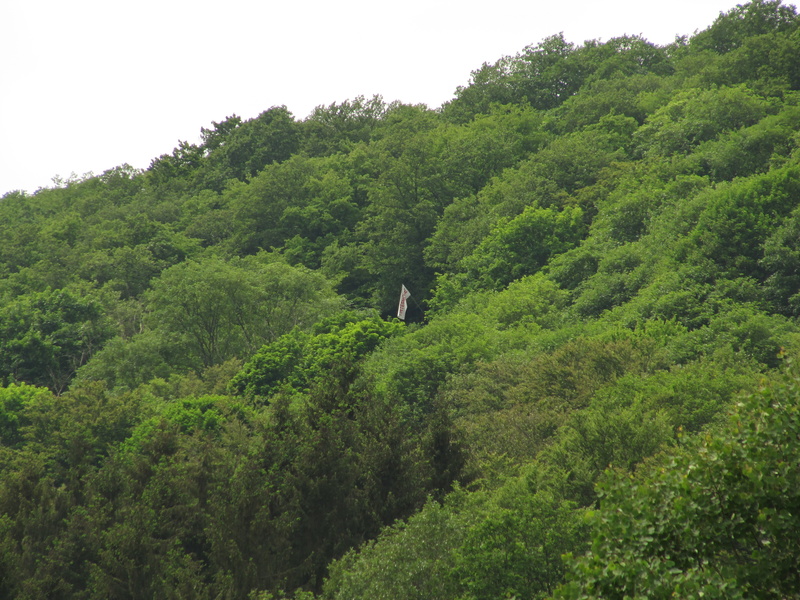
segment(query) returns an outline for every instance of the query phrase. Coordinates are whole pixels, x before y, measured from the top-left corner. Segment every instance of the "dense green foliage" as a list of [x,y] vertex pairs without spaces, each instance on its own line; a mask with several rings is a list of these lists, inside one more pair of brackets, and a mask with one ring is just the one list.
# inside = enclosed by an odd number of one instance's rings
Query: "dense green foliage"
[[595,528],[591,551],[573,562],[574,581],[559,589],[559,598],[633,598],[652,597],[777,598],[796,597],[800,584],[797,568],[799,522],[798,509],[798,435],[800,431],[800,378],[794,370],[781,379],[741,400],[726,426],[656,460],[635,477],[619,473],[611,474],[599,488],[604,507],[590,516]]
[[[791,363],[800,346],[800,16],[777,0],[754,0],[720,15],[710,28],[661,48],[636,35],[575,45],[558,34],[484,66],[440,109],[361,97],[317,108],[303,121],[277,106],[248,121],[231,115],[141,171],[124,166],[29,194],[13,191],[0,198],[0,598],[396,599],[797,597],[799,379]],[[393,317],[401,284],[413,293],[406,323]]]

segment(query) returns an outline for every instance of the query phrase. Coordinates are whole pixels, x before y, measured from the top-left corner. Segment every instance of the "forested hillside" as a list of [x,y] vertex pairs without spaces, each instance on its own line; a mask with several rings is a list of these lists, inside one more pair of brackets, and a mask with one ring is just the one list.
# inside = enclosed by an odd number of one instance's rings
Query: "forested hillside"
[[[0,203],[0,597],[26,599],[310,599],[484,600],[506,598],[800,598],[800,371],[800,215],[800,18],[792,5],[756,0],[723,13],[707,29],[662,48],[636,36],[575,44],[557,34],[482,67],[439,109],[361,97],[319,107],[302,121],[283,107],[271,107],[250,121],[233,116],[203,129],[200,144],[182,143],[141,172],[126,165],[31,193],[9,192]],[[394,317],[402,284],[413,293],[406,321]]]

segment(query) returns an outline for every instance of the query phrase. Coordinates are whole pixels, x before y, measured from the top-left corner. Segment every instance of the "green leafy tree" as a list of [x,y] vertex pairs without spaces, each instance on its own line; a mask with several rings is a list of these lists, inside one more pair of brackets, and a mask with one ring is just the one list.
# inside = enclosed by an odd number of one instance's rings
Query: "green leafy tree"
[[800,283],[798,276],[800,272],[800,248],[798,248],[798,237],[800,233],[800,212],[795,208],[789,218],[770,235],[764,243],[764,254],[760,262],[768,274],[765,284],[768,295],[777,311],[788,316],[795,316],[800,313],[800,298],[798,294]]
[[330,563],[329,576],[324,585],[323,596],[337,600],[365,600],[369,598],[384,598],[388,600],[420,600],[457,598],[464,588],[453,574],[455,566],[454,551],[463,544],[468,528],[480,517],[475,507],[485,502],[483,494],[468,494],[462,491],[456,491],[449,495],[442,504],[429,500],[422,509],[404,521],[400,521],[384,529],[376,539],[350,551],[340,559]]
[[356,174],[350,161],[339,156],[310,159],[302,155],[294,155],[291,159],[265,168],[247,184],[236,185],[227,190],[221,200],[234,222],[225,244],[234,254],[255,254],[260,249],[283,248],[288,259],[295,263],[301,263],[313,268],[318,267],[323,249],[341,236],[346,239],[348,231],[352,230],[362,215],[363,201]]
[[302,124],[303,138],[302,148],[312,156],[323,156],[341,152],[347,152],[357,144],[368,142],[378,136],[385,116],[391,106],[386,104],[380,95],[376,95],[371,98],[361,96],[338,103],[333,103],[327,106],[317,106]]
[[300,267],[292,267],[280,261],[270,262],[259,257],[227,262],[216,258],[181,263],[163,272],[147,296],[152,313],[151,322],[154,329],[179,336],[192,356],[204,367],[218,364],[234,356],[248,356],[265,343],[272,341],[297,326],[306,327],[341,307],[341,302],[323,276]]
[[797,21],[796,8],[791,5],[785,5],[779,0],[753,0],[744,4],[739,5],[727,12],[720,14],[711,27],[701,32],[692,38],[691,45],[699,49],[708,49],[720,53],[725,53],[740,47],[747,38],[792,28],[796,27]]
[[464,543],[456,550],[455,565],[456,575],[467,592],[461,597],[478,600],[521,597],[543,599],[549,597],[556,586],[562,581],[565,571],[562,555],[569,552],[580,553],[585,544],[586,528],[580,513],[572,503],[559,501],[546,491],[535,492],[527,488],[525,478],[510,482],[497,492],[484,517],[468,530]]
[[[609,115],[596,124],[578,133],[557,137],[548,145],[492,180],[477,195],[462,196],[446,207],[423,253],[428,265],[444,273],[461,270],[458,263],[474,253],[478,247],[502,221],[514,219],[527,210],[531,216],[537,209],[549,209],[555,213],[565,208],[569,214],[574,214],[576,200],[570,197],[598,183],[602,173],[615,161],[625,157],[625,147],[637,125],[633,118]],[[475,258],[481,260],[477,252]]]
[[310,333],[296,329],[264,346],[245,364],[243,368],[231,381],[231,390],[248,395],[266,397],[281,390],[291,389],[302,392],[319,380],[325,377],[326,373],[342,364],[356,364],[363,359],[385,339],[399,334],[405,327],[398,321],[384,321],[374,314],[365,319],[363,315],[354,314],[343,318],[353,321],[342,323],[335,317],[318,322]]
[[221,191],[230,179],[244,181],[260,172],[266,165],[287,160],[299,149],[300,139],[300,129],[292,115],[285,106],[270,108],[251,120],[243,121],[238,117],[233,116],[220,123],[213,123],[214,130],[202,129],[203,147],[206,154],[202,170],[198,177],[202,180],[198,187]]
[[706,166],[709,175],[715,180],[731,180],[736,177],[743,177],[765,172],[780,161],[782,157],[788,157],[797,145],[794,139],[800,117],[800,109],[796,107],[788,107],[776,115],[769,115],[755,125],[722,135],[716,140],[703,144],[696,152]]
[[613,38],[607,42],[587,41],[582,47],[568,42],[561,33],[547,37],[538,44],[528,46],[515,56],[506,56],[493,64],[486,63],[472,74],[469,85],[457,88],[455,100],[445,106],[444,114],[455,121],[464,122],[478,114],[487,114],[492,104],[527,104],[539,110],[555,109],[573,96],[588,82],[602,79],[648,73],[668,75],[673,69],[666,51],[635,35]]
[[98,294],[85,292],[77,288],[67,288],[23,295],[4,305],[0,314],[0,376],[8,382],[17,381],[50,388],[58,394],[64,391],[77,371],[113,334],[113,327],[104,313],[104,304],[108,301]]
[[95,381],[103,381],[111,389],[132,390],[155,379],[167,380],[176,372],[182,373],[198,367],[196,359],[185,352],[185,341],[179,335],[150,329],[146,329],[128,337],[118,336],[111,339],[76,374],[76,382]]
[[775,228],[793,209],[800,186],[800,170],[796,167],[788,167],[781,169],[776,169],[767,174],[747,179],[718,189],[715,194],[707,196],[708,206],[699,217],[695,228],[688,237],[703,255],[714,261],[720,270],[729,277],[741,275],[763,279],[765,275],[759,263],[764,259],[764,243]]
[[638,477],[611,476],[601,488],[602,505],[593,518],[594,530],[591,552],[573,561],[571,581],[556,592],[556,598],[599,598],[648,597],[783,598],[797,595],[800,586],[796,566],[798,532],[797,455],[799,380],[792,372],[740,401],[726,428],[708,434],[686,449],[663,456]]
[[621,78],[599,78],[583,87],[576,95],[570,98],[554,112],[552,121],[547,125],[563,133],[574,131],[597,122],[603,117],[610,114],[624,115],[635,119],[641,125],[654,107],[644,100],[666,93],[667,84],[664,77],[649,73]]
[[[800,70],[793,58],[797,53],[800,37],[798,33],[798,21],[795,15],[792,23],[787,27],[782,27],[773,33],[767,33],[744,38],[737,48],[709,62],[709,66],[700,73],[702,80],[719,85],[746,83],[754,89],[771,96],[779,96],[790,90],[800,90]],[[780,8],[793,10],[792,5],[781,5]]]
[[157,158],[152,160],[147,170],[147,181],[150,186],[161,193],[178,195],[192,189],[194,177],[202,166],[205,153],[201,146],[184,141],[180,141],[178,145],[171,154],[164,154]]
[[759,96],[744,86],[737,86],[706,90],[691,88],[677,93],[670,102],[649,116],[646,122],[636,133],[637,143],[644,153],[667,155],[687,152],[700,143],[713,139],[722,132],[740,129],[742,127],[753,125],[774,110],[775,104]]
[[486,114],[493,103],[505,104],[527,102],[536,109],[548,109],[557,106],[577,90],[581,82],[568,58],[575,50],[575,46],[564,39],[563,34],[557,34],[546,38],[538,44],[527,47],[515,57],[507,56],[492,64],[485,63],[481,68],[473,72],[468,86],[459,87],[456,93],[457,98],[447,108],[449,116],[460,120],[481,113]]
[[585,233],[583,212],[578,206],[558,211],[547,208],[527,208],[516,218],[500,223],[483,241],[471,256],[462,260],[462,266],[473,279],[492,289],[498,289],[526,275],[532,275],[547,264],[550,258],[577,245]]
[[52,394],[48,389],[29,385],[24,384],[12,384],[6,387],[0,388],[0,444],[13,447],[22,442],[22,430],[29,422],[24,410],[30,405],[39,402],[44,402],[43,398]]

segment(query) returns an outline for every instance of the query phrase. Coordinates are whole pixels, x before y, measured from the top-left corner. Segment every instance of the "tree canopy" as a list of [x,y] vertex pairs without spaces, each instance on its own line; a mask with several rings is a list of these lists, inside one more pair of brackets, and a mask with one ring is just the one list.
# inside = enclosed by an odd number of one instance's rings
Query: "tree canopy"
[[[559,33],[478,67],[449,103],[437,108],[359,97],[319,106],[303,121],[278,105],[249,120],[233,115],[200,129],[199,143],[183,142],[141,171],[126,165],[29,193],[10,192],[0,201],[0,598],[124,599],[187,598],[273,599],[720,598],[798,597],[797,493],[800,315],[800,20],[794,7],[775,0],[753,0],[723,13],[706,29],[661,47],[637,35],[574,44]],[[402,284],[415,301],[406,322],[394,317]]]

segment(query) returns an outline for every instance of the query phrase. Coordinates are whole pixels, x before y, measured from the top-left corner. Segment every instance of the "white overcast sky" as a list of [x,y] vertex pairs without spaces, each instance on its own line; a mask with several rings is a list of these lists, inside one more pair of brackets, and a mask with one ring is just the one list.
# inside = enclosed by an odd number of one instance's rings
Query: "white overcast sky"
[[400,2],[353,0],[0,0],[0,194],[17,189],[31,191],[52,185],[52,177],[99,173],[124,163],[145,169],[153,158],[172,151],[180,140],[198,142],[200,129],[233,114],[250,119],[271,106],[285,105],[301,120],[316,107],[363,95],[437,107],[452,97],[457,86],[466,84],[472,70],[560,31],[574,43],[638,33],[655,43],[664,44],[708,27],[720,13],[735,7],[737,0],[407,0]]

